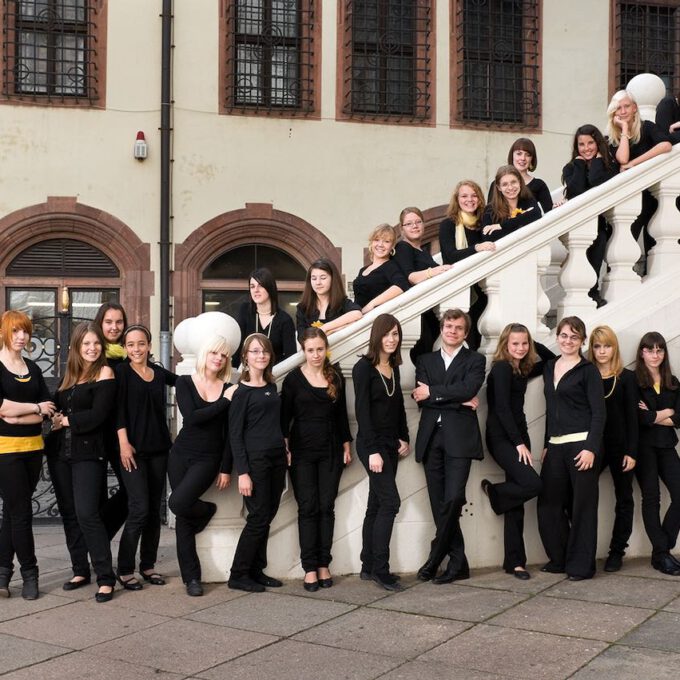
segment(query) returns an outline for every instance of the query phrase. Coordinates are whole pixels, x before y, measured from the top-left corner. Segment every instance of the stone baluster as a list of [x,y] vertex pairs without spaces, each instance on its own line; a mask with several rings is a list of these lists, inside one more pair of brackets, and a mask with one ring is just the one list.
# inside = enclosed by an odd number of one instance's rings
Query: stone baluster
[[649,189],[659,203],[658,207],[649,224],[649,232],[657,242],[648,255],[647,269],[649,274],[653,276],[657,273],[661,274],[668,271],[672,267],[677,267],[678,257],[680,253],[680,246],[678,242],[680,238],[680,214],[676,206],[676,200],[680,194],[680,176],[674,173]]
[[421,321],[420,316],[416,316],[415,318],[402,322],[402,333],[403,337],[401,350],[402,356],[402,364],[400,368],[401,384],[402,388],[405,392],[411,390],[415,383],[415,368],[410,357],[410,351],[421,336]]
[[566,294],[558,306],[557,313],[558,320],[564,316],[581,315],[588,316],[596,307],[595,302],[588,297],[588,291],[594,286],[596,278],[593,270],[586,257],[586,251],[595,239],[597,231],[597,217],[594,217],[563,235],[560,239],[567,249],[568,254],[560,275],[560,283]]
[[611,302],[620,300],[636,290],[641,283],[640,278],[633,268],[640,256],[640,249],[638,244],[632,237],[630,227],[641,210],[641,194],[635,194],[605,213],[604,217],[613,228],[613,232],[608,244],[606,256],[606,261],[610,269],[609,273],[604,277],[604,284],[603,291],[606,298]]

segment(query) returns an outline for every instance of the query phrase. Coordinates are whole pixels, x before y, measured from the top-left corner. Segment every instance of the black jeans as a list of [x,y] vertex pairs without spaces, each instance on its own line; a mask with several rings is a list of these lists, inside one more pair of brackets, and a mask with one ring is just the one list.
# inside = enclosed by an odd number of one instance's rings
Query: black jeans
[[438,564],[448,553],[453,570],[458,571],[467,564],[463,534],[460,525],[461,510],[467,502],[465,492],[471,466],[471,459],[454,457],[446,454],[443,432],[437,427],[428,446],[423,462],[429,497],[436,533],[431,545],[430,559]]
[[122,473],[128,499],[128,516],[121,535],[118,556],[118,573],[127,575],[134,573],[136,552],[141,538],[140,555],[140,571],[154,569],[160,537],[161,523],[160,509],[167,470],[168,452],[157,452],[153,454],[139,455],[135,456],[136,467]]
[[[662,448],[646,445],[641,442],[635,472],[642,495],[642,516],[646,532],[652,544],[652,558],[658,558],[674,548],[680,528],[680,460],[674,448]],[[660,494],[659,479],[667,486],[671,499],[671,503],[662,521],[660,517]]]
[[67,547],[71,559],[73,575],[90,578],[90,567],[86,541],[77,519],[73,489],[72,468],[71,464],[61,459],[56,454],[46,457],[55,495],[64,530]]
[[201,567],[196,548],[196,535],[198,526],[204,523],[206,517],[210,510],[210,505],[200,498],[216,480],[219,471],[220,459],[208,460],[195,460],[172,449],[169,456],[167,470],[172,492],[167,504],[176,517],[176,546],[181,575],[184,582],[201,579]]
[[631,226],[631,233],[636,241],[637,241],[642,231],[643,237],[643,245],[644,255],[647,256],[648,252],[656,245],[656,241],[651,235],[648,230],[648,224],[656,211],[658,206],[658,201],[648,189],[644,189],[642,193],[641,212]]
[[395,448],[380,451],[383,461],[383,468],[381,473],[369,471],[369,455],[359,454],[359,458],[368,472],[369,482],[369,491],[366,511],[362,531],[362,548],[361,553],[362,571],[383,576],[389,575],[390,542],[395,518],[400,508],[400,498],[396,483],[396,477],[398,462],[398,454]]
[[102,501],[101,494],[107,471],[106,460],[74,461],[70,463],[71,469],[72,491],[76,516],[86,544],[99,586],[113,586],[115,582],[115,576],[113,572],[110,540],[100,514]]
[[504,471],[506,476],[506,482],[491,485],[488,490],[490,503],[495,513],[504,516],[504,558],[503,567],[507,572],[526,565],[526,555],[523,537],[524,523],[524,504],[531,499],[536,497],[541,493],[542,485],[540,477],[533,467],[524,463],[519,460],[516,446],[506,438],[494,437],[487,437],[487,445],[493,458]]
[[42,452],[0,454],[0,495],[3,501],[2,516],[2,524],[0,528],[0,567],[12,570],[15,553],[20,564],[22,574],[26,574],[36,569],[37,565],[32,528],[32,495],[36,488],[42,465]]
[[623,556],[632,532],[634,515],[633,480],[634,474],[633,470],[624,473],[622,468],[623,458],[620,453],[611,452],[607,447],[603,447],[603,453],[600,474],[609,466],[614,486],[616,503],[615,507],[615,517],[610,545],[608,552]]
[[302,567],[305,572],[315,571],[320,567],[328,567],[332,559],[331,552],[335,520],[334,507],[343,468],[342,453],[335,452],[331,455],[328,451],[320,454],[305,452],[301,454],[293,454],[290,475],[298,507],[298,525]]
[[108,494],[108,489],[102,500],[102,506],[100,510],[101,517],[110,540],[116,535],[126,521],[128,510],[128,499],[125,486],[123,479],[123,470],[120,459],[120,452],[117,441],[117,436],[114,431],[115,442],[107,441],[108,451],[108,462],[113,470],[118,481],[118,489],[111,495]]
[[589,291],[589,295],[594,296],[599,290],[600,273],[606,252],[607,243],[612,234],[612,228],[606,221],[602,214],[598,218],[597,236],[594,241],[586,250],[586,257],[596,273],[596,280],[594,285]]
[[277,513],[285,484],[286,464],[285,450],[280,448],[263,451],[248,451],[248,458],[253,489],[251,496],[243,498],[248,512],[245,526],[238,541],[229,576],[234,579],[257,576],[262,573],[267,564],[267,545],[271,523]]
[[570,576],[592,577],[595,572],[595,563],[597,543],[598,484],[599,474],[597,459],[592,469],[580,471],[576,469],[574,458],[584,448],[584,441],[559,445],[549,444],[541,473],[543,488],[538,500],[538,520],[539,532],[547,555],[553,568],[565,571]]

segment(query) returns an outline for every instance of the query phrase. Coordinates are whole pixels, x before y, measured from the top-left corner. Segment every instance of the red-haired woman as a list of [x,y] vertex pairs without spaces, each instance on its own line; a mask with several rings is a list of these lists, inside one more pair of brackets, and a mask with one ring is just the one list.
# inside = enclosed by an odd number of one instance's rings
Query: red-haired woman
[[32,530],[32,496],[37,484],[42,466],[42,452],[44,447],[41,424],[44,416],[52,415],[54,407],[40,369],[36,364],[22,355],[27,348],[32,334],[32,321],[22,312],[11,310],[4,313],[0,321],[0,333],[2,344],[0,351],[0,494],[3,502],[0,532],[0,597],[9,597],[9,584],[13,571],[14,555],[18,559],[23,580],[22,597],[31,600],[38,599],[38,567]]
[[311,592],[332,586],[332,578],[329,570],[335,518],[334,507],[343,467],[351,461],[350,434],[343,380],[328,358],[328,340],[323,330],[309,327],[302,335],[301,343],[306,363],[287,375],[282,386],[282,429],[287,445],[291,478],[298,507],[298,521],[302,568],[305,572],[304,588]]

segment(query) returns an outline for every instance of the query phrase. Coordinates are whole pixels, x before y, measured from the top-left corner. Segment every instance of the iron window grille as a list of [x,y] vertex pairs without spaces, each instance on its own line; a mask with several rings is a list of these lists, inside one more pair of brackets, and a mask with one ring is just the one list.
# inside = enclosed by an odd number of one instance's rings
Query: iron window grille
[[433,69],[432,21],[433,3],[429,0],[344,0],[343,48],[343,115],[356,118],[419,121],[428,121],[431,117],[431,97]]
[[496,127],[500,126],[537,128],[539,124],[540,114],[539,44],[539,0],[458,0],[455,22],[457,54],[457,121],[461,123],[479,123]]
[[44,98],[65,100],[84,99],[92,102],[99,99],[97,45],[97,9],[93,0],[8,0],[5,4],[3,15],[3,91],[6,96],[16,98]]
[[658,75],[664,82],[670,95],[677,96],[680,91],[680,7],[677,1],[670,3],[634,3],[617,1],[616,6],[616,81],[617,89],[624,89],[631,78],[641,73],[648,72]]
[[315,109],[315,55],[314,32],[316,19],[315,0],[235,0],[226,3],[227,20],[226,24],[227,54],[226,111],[240,110],[294,113],[312,113]]

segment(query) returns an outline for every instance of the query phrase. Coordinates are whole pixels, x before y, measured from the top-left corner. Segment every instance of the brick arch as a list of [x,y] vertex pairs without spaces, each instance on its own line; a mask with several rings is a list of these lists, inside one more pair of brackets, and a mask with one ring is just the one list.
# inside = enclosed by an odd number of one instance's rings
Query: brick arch
[[173,290],[175,301],[175,322],[201,313],[201,272],[218,255],[242,245],[263,244],[277,248],[288,254],[306,268],[319,257],[327,257],[333,261],[341,272],[341,251],[318,229],[298,216],[275,209],[272,204],[247,203],[244,208],[227,212],[216,216],[193,231],[186,240],[175,247],[175,267],[173,277]]
[[[150,324],[150,298],[153,293],[154,283],[153,274],[150,270],[150,244],[142,242],[134,231],[119,219],[107,212],[78,202],[76,197],[48,197],[46,202],[17,210],[0,218],[0,276],[2,280],[0,287],[4,306],[7,266],[24,250],[46,239],[67,238],[83,241],[98,249],[108,256],[120,270],[121,277],[112,283],[120,288],[121,303],[125,308],[129,318],[146,324]],[[97,279],[82,279],[82,286],[92,286],[97,283]],[[22,279],[35,285],[37,279]],[[40,277],[46,282],[50,277]]]

